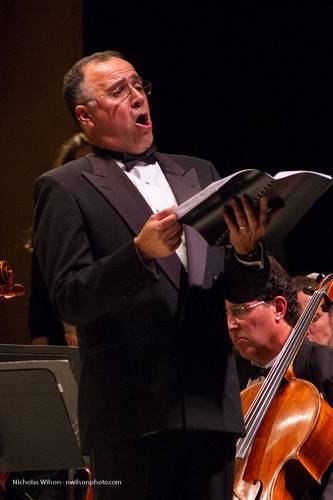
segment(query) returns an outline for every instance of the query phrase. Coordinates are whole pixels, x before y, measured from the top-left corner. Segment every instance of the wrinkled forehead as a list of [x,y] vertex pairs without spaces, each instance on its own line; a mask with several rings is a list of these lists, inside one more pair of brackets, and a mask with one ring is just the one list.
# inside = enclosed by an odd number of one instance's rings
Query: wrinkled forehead
[[137,75],[135,68],[127,61],[116,57],[113,57],[107,60],[99,62],[97,61],[91,61],[84,67],[84,85],[96,89],[105,85],[109,85],[123,79],[127,79]]

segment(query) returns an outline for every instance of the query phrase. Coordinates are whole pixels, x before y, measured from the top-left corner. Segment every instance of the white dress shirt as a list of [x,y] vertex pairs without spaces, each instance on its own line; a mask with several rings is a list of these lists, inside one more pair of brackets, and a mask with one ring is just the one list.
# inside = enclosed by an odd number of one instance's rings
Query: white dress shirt
[[[127,171],[124,164],[120,161],[116,160],[117,163],[143,196],[154,213],[161,211],[163,209],[177,204],[175,197],[158,163],[156,162],[152,164],[140,164],[140,160],[130,171]],[[187,258],[185,236],[183,232],[181,243],[176,252],[186,270],[187,270]]]
[[[266,377],[264,376],[260,376],[256,379],[251,379],[251,378],[248,380],[247,387],[249,387],[257,383],[262,382],[264,381]],[[277,356],[264,366],[261,367],[267,369],[269,368],[272,368],[277,358]],[[261,366],[256,363],[251,361],[251,364],[257,366]]]

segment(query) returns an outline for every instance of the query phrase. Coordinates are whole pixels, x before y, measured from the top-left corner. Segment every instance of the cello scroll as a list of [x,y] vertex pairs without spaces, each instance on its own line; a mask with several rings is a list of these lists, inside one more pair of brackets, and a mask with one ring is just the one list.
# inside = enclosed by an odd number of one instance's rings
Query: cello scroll
[[14,275],[13,270],[7,261],[3,260],[0,260],[0,301],[4,300],[8,300],[15,297],[24,295],[25,291],[24,287],[20,284],[14,282]]

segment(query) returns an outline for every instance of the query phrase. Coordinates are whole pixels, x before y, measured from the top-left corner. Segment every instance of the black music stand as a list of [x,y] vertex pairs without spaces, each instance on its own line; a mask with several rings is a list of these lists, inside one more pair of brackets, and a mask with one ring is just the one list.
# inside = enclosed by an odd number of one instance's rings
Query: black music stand
[[[67,469],[85,467],[80,447],[77,418],[77,384],[71,366],[70,360],[65,355],[65,359],[44,359],[16,361],[0,361],[0,471],[27,471]],[[7,346],[0,346],[0,359],[3,359],[3,347],[6,355]],[[15,346],[22,349],[22,358],[25,359],[25,348],[30,346]],[[44,346],[33,346],[34,350],[39,348]],[[72,348],[61,348],[66,350]],[[47,354],[51,353],[50,349]]]
[[67,346],[45,345],[35,345],[5,344],[0,344],[0,362],[35,360],[33,361],[42,360],[67,360],[69,363],[76,379],[77,383],[79,383],[81,366],[79,350],[77,347]]

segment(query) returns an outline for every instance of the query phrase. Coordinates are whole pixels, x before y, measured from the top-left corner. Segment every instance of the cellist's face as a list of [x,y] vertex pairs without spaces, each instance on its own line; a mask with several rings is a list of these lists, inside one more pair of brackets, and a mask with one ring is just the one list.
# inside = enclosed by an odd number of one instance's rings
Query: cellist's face
[[[284,318],[286,310],[286,300],[282,297],[276,297],[272,302],[264,302],[253,307],[247,307],[258,303],[258,300],[249,302],[242,304],[236,304],[226,301],[226,309],[229,333],[234,346],[238,350],[242,357],[258,363],[264,365],[273,359],[280,351],[284,343],[290,332],[290,327],[283,318]],[[245,314],[240,317],[237,313],[237,308],[244,305],[247,309]]]

